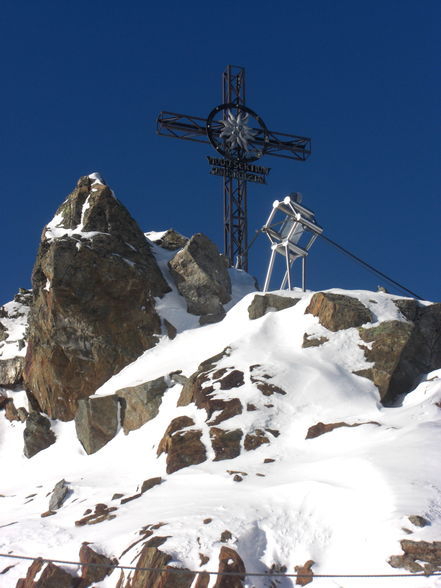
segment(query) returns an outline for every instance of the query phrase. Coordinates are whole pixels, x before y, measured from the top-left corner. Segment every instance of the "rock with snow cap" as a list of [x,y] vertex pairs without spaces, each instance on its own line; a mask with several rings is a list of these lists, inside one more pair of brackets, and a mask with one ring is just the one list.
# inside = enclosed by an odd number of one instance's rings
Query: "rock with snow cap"
[[224,257],[219,252],[215,244],[202,233],[198,233],[191,238],[182,250],[177,253],[169,263],[170,271],[180,293],[186,299],[188,312],[197,315],[211,315],[211,323],[216,316],[220,321],[223,317],[223,305],[231,300],[231,283]]
[[154,297],[165,295],[169,288],[158,267],[147,240],[127,210],[114,196],[112,190],[94,173],[80,179],[75,189],[60,207],[52,221],[45,227],[33,273],[33,301],[30,318],[29,341],[24,370],[25,383],[38,402],[41,409],[52,418],[71,421],[75,414],[79,399],[89,396],[110,377],[136,358],[145,350],[155,345],[161,332],[161,323],[154,306]]

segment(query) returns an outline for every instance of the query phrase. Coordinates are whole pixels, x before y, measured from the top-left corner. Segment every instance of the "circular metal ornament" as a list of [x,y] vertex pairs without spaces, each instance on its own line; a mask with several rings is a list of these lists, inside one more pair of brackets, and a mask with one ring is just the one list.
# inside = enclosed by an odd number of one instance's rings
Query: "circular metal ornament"
[[[226,103],[218,106],[211,111],[207,119],[206,130],[211,144],[220,154],[229,159],[248,162],[255,161],[264,155],[268,141],[268,130],[261,117],[248,107],[233,103]],[[249,118],[257,124],[249,126]]]

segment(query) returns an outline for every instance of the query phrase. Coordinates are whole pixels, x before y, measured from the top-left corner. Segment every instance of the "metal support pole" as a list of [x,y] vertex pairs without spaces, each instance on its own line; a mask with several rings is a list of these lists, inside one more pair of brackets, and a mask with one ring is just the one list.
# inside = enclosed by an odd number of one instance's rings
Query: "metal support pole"
[[304,293],[306,289],[306,256],[305,256],[303,257],[302,258],[302,289]]

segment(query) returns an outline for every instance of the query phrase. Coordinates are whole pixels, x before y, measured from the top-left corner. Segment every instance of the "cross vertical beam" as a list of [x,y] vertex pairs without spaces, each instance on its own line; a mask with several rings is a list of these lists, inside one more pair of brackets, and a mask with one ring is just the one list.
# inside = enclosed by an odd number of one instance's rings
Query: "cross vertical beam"
[[[224,177],[223,185],[224,199],[224,252],[231,266],[248,271],[248,234],[247,211],[247,180],[240,178]],[[238,66],[228,65],[223,74],[223,104],[245,105],[246,94],[245,89],[245,68]],[[226,115],[224,110],[224,121]]]

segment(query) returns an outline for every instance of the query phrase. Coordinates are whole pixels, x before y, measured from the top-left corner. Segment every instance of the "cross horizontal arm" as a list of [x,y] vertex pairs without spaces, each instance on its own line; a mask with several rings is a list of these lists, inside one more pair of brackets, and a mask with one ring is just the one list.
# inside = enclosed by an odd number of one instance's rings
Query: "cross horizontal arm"
[[181,139],[204,143],[209,143],[206,128],[206,119],[198,117],[163,111],[161,111],[157,119],[157,132],[159,135],[168,136]]
[[[270,131],[266,133],[261,129],[254,130],[254,138],[248,143],[260,149],[267,155],[297,160],[305,161],[311,153],[311,143],[309,138],[289,134]],[[157,133],[164,136],[204,143],[210,143],[207,133],[207,119],[199,117],[163,111],[159,115],[157,121]],[[212,130],[213,134],[220,136],[223,129],[222,125],[217,121],[213,126]]]
[[310,138],[304,137],[283,133],[268,131],[268,140],[266,144],[265,154],[268,155],[291,159],[305,161],[311,153],[311,142]]

